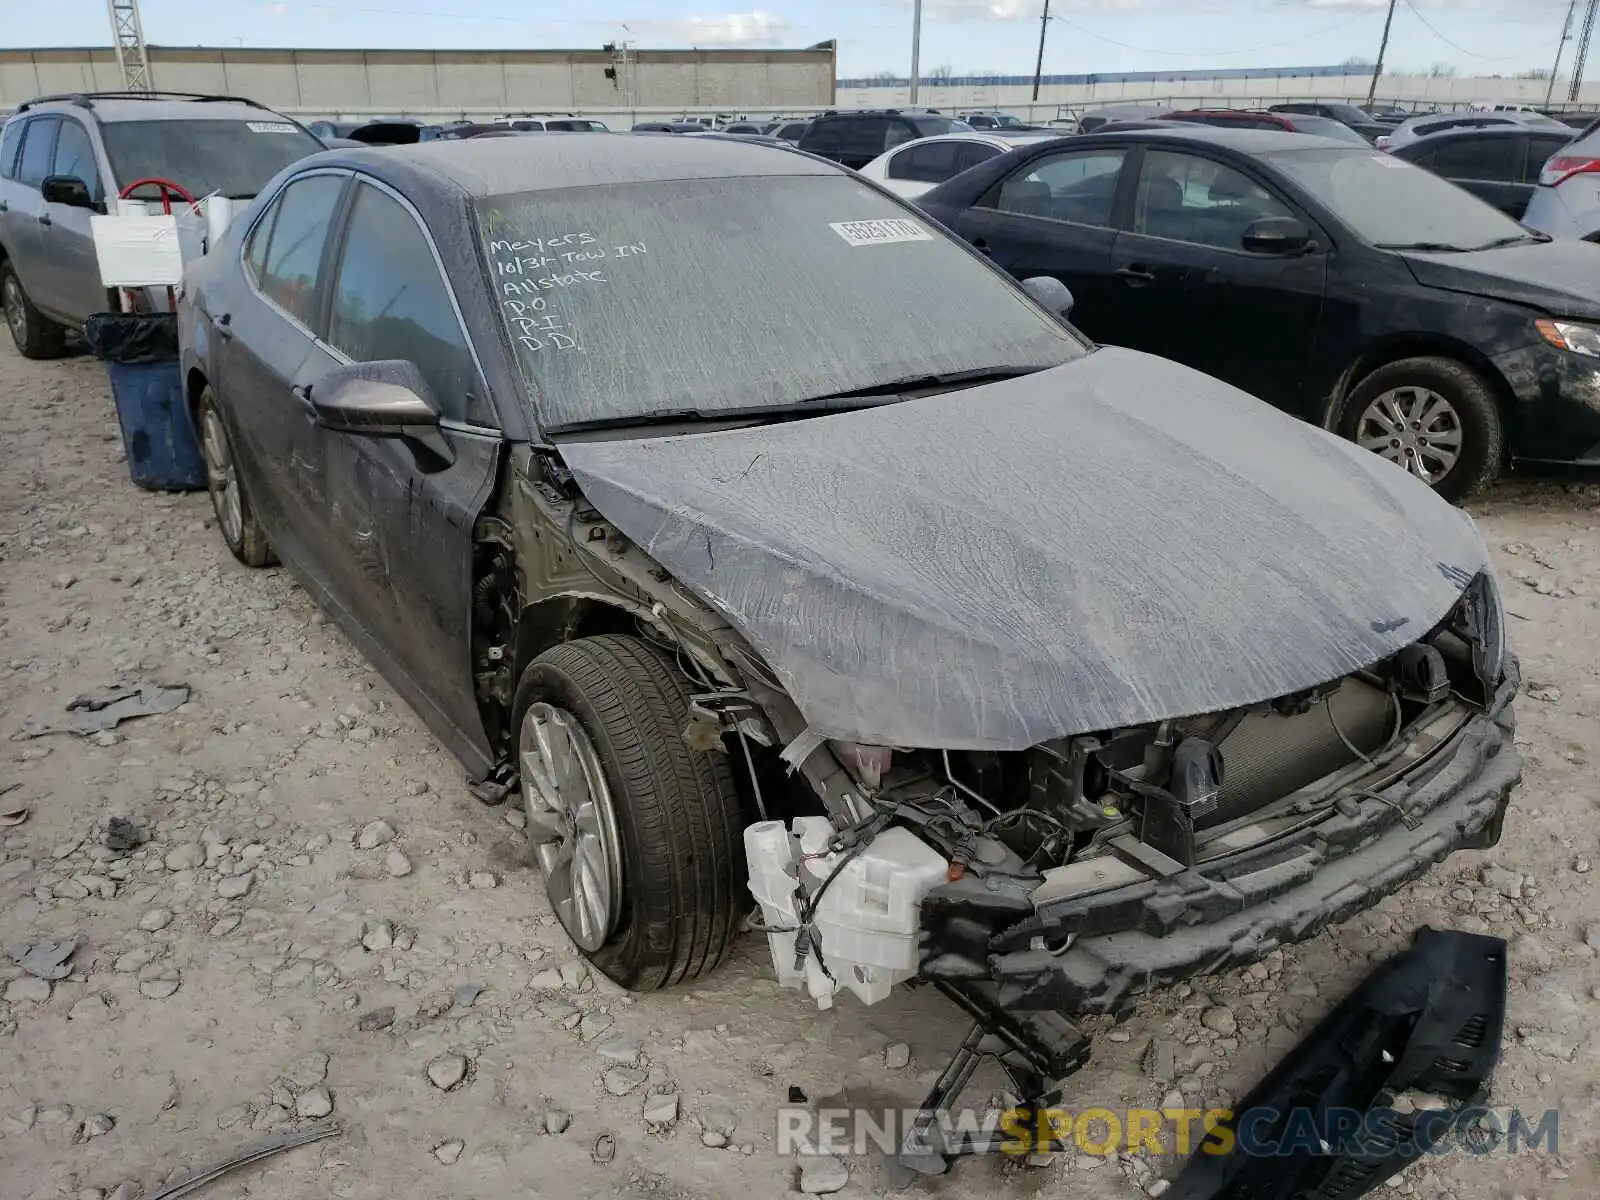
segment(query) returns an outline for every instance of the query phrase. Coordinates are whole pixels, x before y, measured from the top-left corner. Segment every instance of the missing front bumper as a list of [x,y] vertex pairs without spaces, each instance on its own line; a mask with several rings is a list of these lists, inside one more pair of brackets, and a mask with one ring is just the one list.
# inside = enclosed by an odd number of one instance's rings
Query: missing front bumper
[[1363,911],[1459,849],[1482,849],[1497,843],[1511,792],[1522,777],[1511,706],[1519,678],[1513,666],[1490,711],[1462,728],[1439,770],[1404,794],[1405,820],[1394,794],[1348,797],[1325,819],[1302,834],[1169,876],[1041,905],[1037,912],[1024,911],[1016,897],[954,886],[937,890],[923,902],[924,954],[920,974],[931,979],[987,978],[997,984],[1000,1003],[1022,1010],[1048,1009],[1078,1014],[1123,1011],[1138,997],[1184,979],[1244,965]]

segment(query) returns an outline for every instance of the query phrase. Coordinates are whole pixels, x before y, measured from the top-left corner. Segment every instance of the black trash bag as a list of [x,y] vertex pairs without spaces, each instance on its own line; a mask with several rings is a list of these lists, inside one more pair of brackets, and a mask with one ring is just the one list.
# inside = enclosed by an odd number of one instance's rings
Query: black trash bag
[[106,312],[91,315],[84,324],[84,336],[91,351],[102,360],[130,364],[176,361],[179,357],[179,347],[176,314],[169,312],[133,314]]

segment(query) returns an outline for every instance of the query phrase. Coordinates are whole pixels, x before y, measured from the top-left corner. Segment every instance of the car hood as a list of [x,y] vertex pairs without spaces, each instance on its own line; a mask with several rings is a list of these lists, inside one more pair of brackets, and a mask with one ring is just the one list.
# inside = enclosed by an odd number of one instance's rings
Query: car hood
[[1103,348],[1073,363],[1017,379],[843,414],[714,433],[563,443],[565,462],[597,510],[742,631],[781,680],[816,734],[873,745],[1019,750],[1050,738],[1267,701],[1369,666],[1429,632],[1488,560],[1472,521],[1393,465],[1196,371],[1132,351]]
[[1569,316],[1587,320],[1600,319],[1600,246],[1578,241],[1560,240],[1543,243],[1527,243],[1490,250],[1441,254],[1407,253],[1403,255],[1415,278],[1425,286],[1532,307],[1555,316]]

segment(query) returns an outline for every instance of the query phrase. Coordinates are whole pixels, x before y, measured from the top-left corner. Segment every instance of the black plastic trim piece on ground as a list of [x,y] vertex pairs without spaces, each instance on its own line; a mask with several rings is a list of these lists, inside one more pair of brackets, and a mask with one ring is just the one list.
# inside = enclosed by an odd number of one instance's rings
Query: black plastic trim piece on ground
[[1205,1139],[1171,1189],[1170,1200],[1356,1200],[1417,1159],[1454,1128],[1462,1112],[1399,1113],[1391,1106],[1398,1095],[1413,1088],[1470,1106],[1481,1101],[1500,1052],[1507,988],[1506,943],[1500,938],[1422,928],[1408,950],[1388,960],[1342,1002],[1235,1107],[1231,1118]]

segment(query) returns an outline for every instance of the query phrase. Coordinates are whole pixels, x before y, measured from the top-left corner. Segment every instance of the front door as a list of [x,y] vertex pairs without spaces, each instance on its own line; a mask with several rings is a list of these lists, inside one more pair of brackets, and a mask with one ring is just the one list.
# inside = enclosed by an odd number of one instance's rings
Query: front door
[[406,677],[395,684],[434,709],[466,742],[482,742],[470,656],[473,524],[495,487],[503,443],[453,297],[428,236],[410,206],[388,189],[364,181],[357,186],[331,282],[326,341],[339,359],[353,363],[401,359],[416,364],[440,411],[450,455],[444,460],[403,440],[320,430],[328,543],[323,563],[337,606]]
[[1110,258],[1122,301],[1110,307],[1118,324],[1103,339],[1159,355],[1208,373],[1284,409],[1295,410],[1321,316],[1328,248],[1284,256],[1246,252],[1243,235],[1255,221],[1273,216],[1307,220],[1261,183],[1225,163],[1190,152],[1149,149],[1143,157],[1127,229],[1117,236]]
[[1120,146],[1093,147],[1043,155],[1028,161],[1000,182],[990,193],[955,218],[955,230],[1017,280],[1041,275],[1057,278],[1073,292],[1072,322],[1094,341],[1116,341],[1103,336],[1119,324],[1110,308],[1126,299],[1113,285],[1110,251],[1115,240],[1112,220],[1120,177],[1129,152]]

